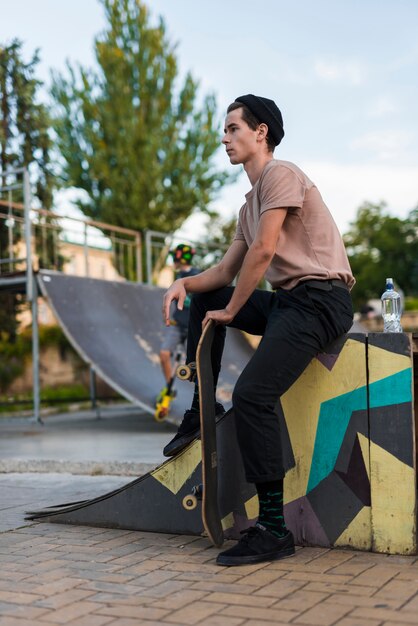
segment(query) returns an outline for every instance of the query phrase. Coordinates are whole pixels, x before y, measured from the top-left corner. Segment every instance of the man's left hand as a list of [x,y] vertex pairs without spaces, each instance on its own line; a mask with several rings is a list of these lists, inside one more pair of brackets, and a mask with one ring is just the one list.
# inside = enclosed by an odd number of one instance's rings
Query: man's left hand
[[204,328],[209,321],[209,320],[213,320],[216,324],[221,324],[226,325],[230,323],[234,319],[234,315],[232,315],[226,308],[221,310],[216,310],[208,311],[205,317],[202,322],[202,328]]

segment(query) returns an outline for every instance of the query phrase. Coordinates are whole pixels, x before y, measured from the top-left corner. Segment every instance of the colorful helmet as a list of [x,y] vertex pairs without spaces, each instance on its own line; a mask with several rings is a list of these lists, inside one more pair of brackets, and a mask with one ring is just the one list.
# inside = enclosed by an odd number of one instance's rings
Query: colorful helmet
[[179,263],[185,265],[191,264],[193,257],[195,253],[195,249],[189,245],[185,244],[178,244],[175,249],[171,251],[171,254],[175,263]]

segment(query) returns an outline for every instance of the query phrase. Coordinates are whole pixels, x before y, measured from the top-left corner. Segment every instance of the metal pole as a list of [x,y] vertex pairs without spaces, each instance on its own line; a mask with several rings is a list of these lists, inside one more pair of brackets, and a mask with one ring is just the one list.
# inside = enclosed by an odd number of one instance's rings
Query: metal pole
[[147,230],[146,233],[146,242],[145,240],[146,248],[146,260],[147,280],[147,284],[151,284],[152,282],[152,252],[151,248],[152,232]]
[[40,389],[39,366],[39,338],[38,315],[38,297],[37,282],[35,277],[33,277],[32,284],[32,356],[33,378],[33,419],[43,424],[43,422],[40,416]]
[[136,270],[137,282],[142,282],[143,278],[142,265],[142,247],[141,234],[137,232],[136,239]]
[[96,411],[97,418],[100,418],[100,411],[99,407],[97,403],[97,394],[96,377],[96,373],[94,367],[90,365],[90,390],[91,408]]
[[32,317],[32,359],[33,381],[33,418],[38,422],[43,423],[40,415],[40,389],[39,366],[39,341],[37,289],[37,284],[33,273],[32,252],[32,228],[30,216],[31,195],[29,173],[26,167],[23,171],[24,214],[24,221],[26,252],[26,294],[27,300],[31,303]]
[[9,253],[9,257],[10,261],[9,266],[9,272],[13,271],[14,252],[13,241],[13,235],[14,217],[12,212],[12,208],[11,204],[12,200],[12,192],[13,191],[9,190],[8,195],[9,204],[8,211],[8,233]]
[[87,224],[84,224],[84,249],[85,269],[85,274],[87,278],[89,276],[89,272],[88,251],[87,230],[88,227]]
[[26,279],[27,283],[26,288],[27,300],[32,303],[33,297],[33,279],[32,246],[32,230],[30,216],[30,207],[31,199],[29,173],[26,167],[23,172],[24,209],[24,216],[26,252]]

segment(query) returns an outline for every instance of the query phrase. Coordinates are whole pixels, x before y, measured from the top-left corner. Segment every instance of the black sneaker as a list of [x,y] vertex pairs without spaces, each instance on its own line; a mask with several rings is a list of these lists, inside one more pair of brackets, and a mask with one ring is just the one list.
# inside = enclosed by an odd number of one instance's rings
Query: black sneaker
[[216,561],[217,565],[229,566],[233,566],[258,563],[260,562],[277,560],[291,556],[295,553],[294,540],[292,533],[289,530],[286,535],[282,538],[277,537],[260,524],[258,522],[256,525],[242,532],[243,536],[235,546],[219,554]]
[[[170,457],[175,455],[178,453],[200,434],[200,416],[198,411],[194,409],[190,409],[185,412],[182,422],[179,427],[178,431],[174,437],[163,449],[163,456]],[[217,420],[226,412],[222,404],[215,402],[215,412]]]

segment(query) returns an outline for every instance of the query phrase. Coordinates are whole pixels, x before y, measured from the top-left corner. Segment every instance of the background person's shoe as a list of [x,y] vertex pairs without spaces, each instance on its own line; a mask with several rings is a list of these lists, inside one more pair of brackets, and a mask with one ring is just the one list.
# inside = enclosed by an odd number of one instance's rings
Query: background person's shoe
[[217,565],[229,566],[233,566],[257,563],[267,561],[273,561],[292,556],[295,552],[294,541],[293,534],[289,531],[284,537],[279,538],[270,532],[262,525],[257,523],[256,525],[242,532],[243,536],[235,546],[219,554],[216,560]]

